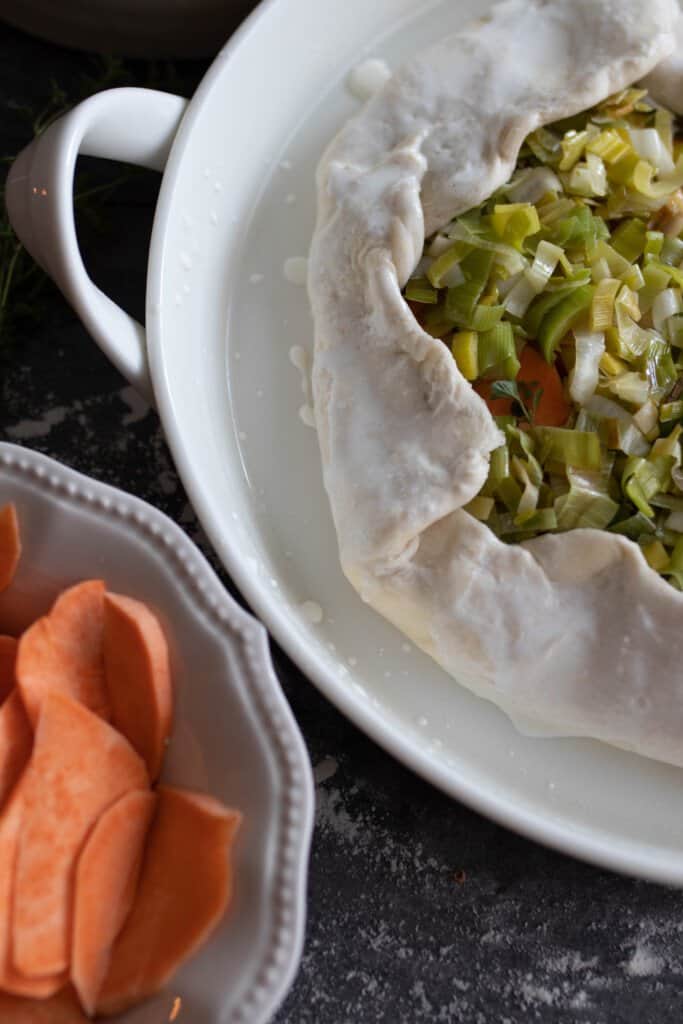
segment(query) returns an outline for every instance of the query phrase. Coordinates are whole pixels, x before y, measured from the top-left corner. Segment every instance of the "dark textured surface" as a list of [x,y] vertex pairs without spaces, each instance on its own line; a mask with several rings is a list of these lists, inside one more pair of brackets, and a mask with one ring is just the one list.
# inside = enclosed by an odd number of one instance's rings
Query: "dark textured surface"
[[[280,651],[274,650],[275,664],[305,736],[316,773],[318,807],[310,877],[308,935],[301,972],[277,1019],[280,1024],[349,1024],[441,1021],[468,1024],[524,1024],[528,1021],[599,1024],[678,1024],[683,1018],[683,900],[678,893],[621,878],[582,865],[515,837],[444,797],[392,761],[331,708]],[[105,360],[58,294],[48,288],[42,296],[39,319],[23,329],[10,353],[0,352],[0,436],[35,448],[154,503],[181,523],[195,540],[204,541],[175,472],[157,420]],[[98,284],[140,317],[143,304],[145,256],[156,189],[155,177],[144,175],[127,184],[104,203],[105,233],[80,225],[86,260]],[[50,77],[74,89],[82,73],[92,70],[88,59],[0,27],[0,99],[38,102],[49,90]],[[0,125],[1,151],[12,153],[27,139],[19,118],[5,111]],[[140,63],[125,65],[131,82],[143,84],[169,72]],[[176,66],[177,78],[189,96],[204,69],[198,65]]]

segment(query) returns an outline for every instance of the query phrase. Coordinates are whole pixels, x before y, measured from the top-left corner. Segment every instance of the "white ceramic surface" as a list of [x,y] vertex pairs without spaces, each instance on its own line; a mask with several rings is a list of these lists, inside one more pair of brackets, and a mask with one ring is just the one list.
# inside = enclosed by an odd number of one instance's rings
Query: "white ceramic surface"
[[[147,341],[156,401],[183,481],[212,543],[240,588],[282,646],[331,700],[383,746],[441,788],[501,822],[543,842],[605,866],[662,881],[683,885],[683,776],[680,771],[586,741],[523,738],[497,709],[472,697],[360,602],[340,572],[330,514],[322,487],[316,436],[296,415],[304,396],[287,354],[292,344],[311,345],[311,324],[305,292],[284,279],[284,260],[306,254],[314,220],[314,169],[326,141],[358,105],[344,85],[350,68],[371,55],[393,63],[491,6],[488,0],[438,0],[418,6],[413,0],[348,0],[342,6],[334,0],[267,0],[219,55],[182,120],[165,172],[154,229],[148,278]],[[323,607],[323,622],[313,625],[300,606],[311,599]],[[29,180],[10,186],[10,203],[19,208],[18,193],[33,183]],[[83,297],[68,288],[65,293],[76,305]]]
[[59,589],[85,578],[103,578],[110,589],[143,599],[157,611],[169,639],[176,700],[175,722],[162,777],[166,782],[207,792],[244,812],[244,823],[234,848],[235,896],[232,907],[206,946],[180,971],[166,992],[116,1020],[124,1024],[156,1024],[168,1020],[176,995],[183,999],[178,1024],[265,1024],[294,978],[303,942],[307,858],[312,822],[313,797],[311,774],[306,750],[271,666],[265,630],[233,602],[201,554],[178,527],[149,505],[65,468],[44,456],[10,445],[0,443],[0,504],[15,501],[25,548],[13,586],[0,597],[0,621],[5,629],[19,630],[49,607]]

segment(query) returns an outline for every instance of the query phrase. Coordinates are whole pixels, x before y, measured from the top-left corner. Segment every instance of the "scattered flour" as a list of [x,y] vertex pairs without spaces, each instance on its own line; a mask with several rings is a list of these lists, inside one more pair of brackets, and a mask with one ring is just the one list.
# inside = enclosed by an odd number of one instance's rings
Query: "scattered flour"
[[68,410],[60,406],[46,412],[42,418],[37,420],[26,419],[6,428],[6,432],[9,438],[16,440],[26,440],[48,436],[53,427],[60,424],[65,420]]
[[338,769],[338,763],[333,757],[326,757],[315,765],[313,772],[315,784],[320,785],[334,776]]
[[644,946],[637,945],[631,957],[625,966],[626,973],[632,977],[651,977],[659,975],[662,971],[665,965],[663,959]]
[[139,393],[131,386],[126,386],[119,391],[119,397],[128,407],[130,411],[123,417],[122,422],[123,426],[128,426],[143,420],[149,412],[151,407],[147,401],[141,397]]

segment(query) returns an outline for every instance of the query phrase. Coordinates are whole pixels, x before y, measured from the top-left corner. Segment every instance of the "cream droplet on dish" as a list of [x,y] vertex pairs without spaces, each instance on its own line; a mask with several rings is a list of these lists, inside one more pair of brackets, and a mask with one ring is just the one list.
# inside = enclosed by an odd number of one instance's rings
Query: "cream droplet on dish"
[[356,66],[349,74],[347,82],[348,87],[353,96],[362,101],[366,101],[381,89],[391,76],[391,72],[385,61],[377,59],[369,59]]
[[322,622],[323,618],[323,610],[317,602],[308,600],[302,603],[299,607],[300,611],[306,620],[313,624],[318,624]]
[[308,260],[304,257],[291,257],[286,260],[283,267],[283,274],[286,280],[291,283],[297,285],[302,286],[306,284],[308,271]]

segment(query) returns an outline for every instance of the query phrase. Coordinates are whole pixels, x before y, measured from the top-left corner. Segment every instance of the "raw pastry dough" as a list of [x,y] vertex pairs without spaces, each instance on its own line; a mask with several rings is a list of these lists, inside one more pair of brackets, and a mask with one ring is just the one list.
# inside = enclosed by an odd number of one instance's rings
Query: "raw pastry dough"
[[594,737],[657,759],[683,765],[683,597],[649,569],[637,546],[622,537],[586,530],[509,546],[462,510],[485,483],[490,452],[503,441],[484,403],[464,380],[446,347],[421,331],[400,293],[420,257],[425,237],[485,199],[511,176],[522,140],[536,127],[585,110],[644,76],[673,51],[678,7],[674,0],[504,0],[490,15],[409,61],[331,143],[318,170],[319,215],[311,251],[309,284],[316,334],[313,376],[316,415],[325,479],[335,521],[344,572],[365,600],[392,621],[460,682],[516,717],[554,734]]

